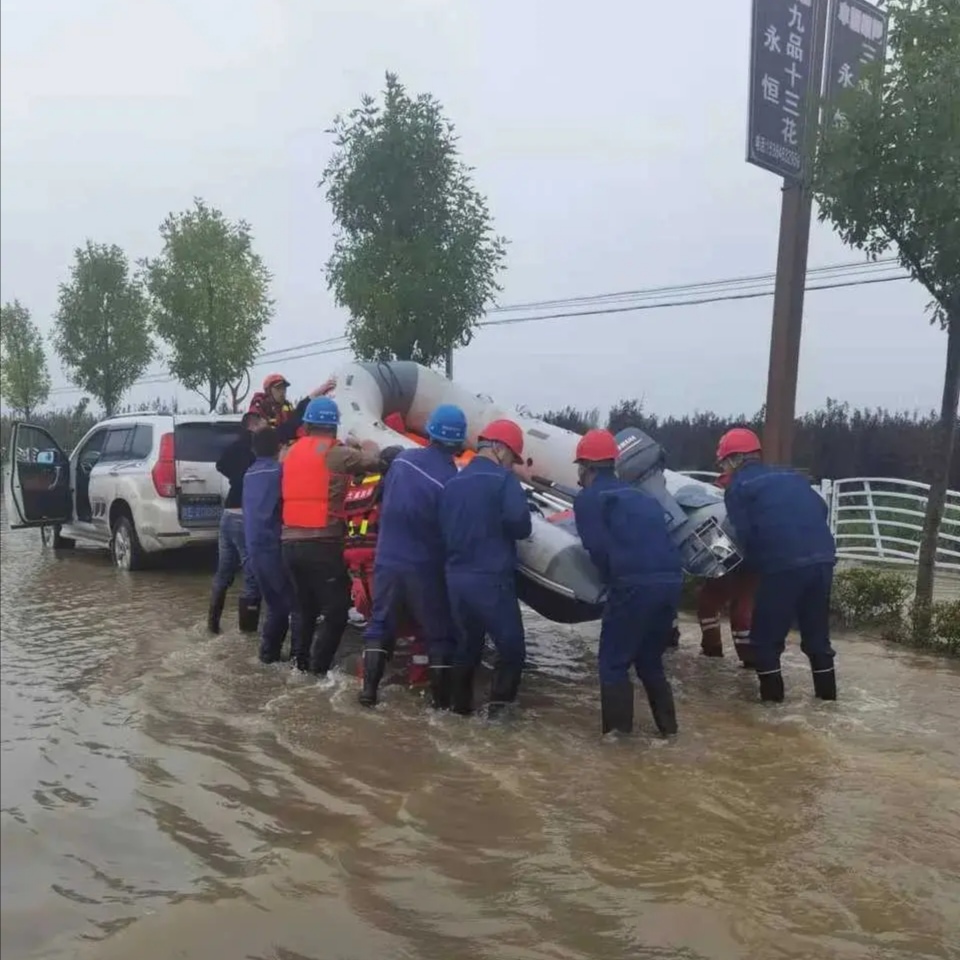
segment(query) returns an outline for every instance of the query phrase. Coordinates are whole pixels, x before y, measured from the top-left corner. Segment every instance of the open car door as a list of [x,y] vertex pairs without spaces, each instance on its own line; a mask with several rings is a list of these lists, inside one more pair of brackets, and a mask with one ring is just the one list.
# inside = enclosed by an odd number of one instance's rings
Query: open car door
[[72,518],[72,500],[69,458],[49,432],[42,427],[17,421],[12,426],[6,484],[6,501],[8,520],[11,529],[18,529],[68,523]]

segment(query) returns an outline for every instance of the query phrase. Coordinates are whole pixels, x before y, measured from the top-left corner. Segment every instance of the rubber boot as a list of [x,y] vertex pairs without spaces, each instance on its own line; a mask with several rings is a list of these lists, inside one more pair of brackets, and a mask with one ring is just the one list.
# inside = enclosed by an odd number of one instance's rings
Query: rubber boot
[[226,591],[215,591],[211,595],[208,612],[207,624],[207,628],[210,633],[217,634],[221,633],[221,620],[226,598]]
[[758,677],[760,689],[760,698],[762,702],[773,702],[778,703],[783,702],[785,694],[784,683],[781,671],[779,669],[771,672],[758,673]]
[[493,717],[502,712],[507,705],[515,702],[521,682],[523,669],[522,665],[513,664],[503,665],[498,664],[494,671],[491,683],[487,715]]
[[454,713],[465,716],[472,714],[473,710],[473,697],[474,667],[454,666],[451,671],[451,708]]
[[429,669],[429,680],[431,695],[431,707],[436,710],[447,710],[451,707],[452,687],[452,667],[448,659],[430,658]]
[[736,633],[734,636],[734,646],[742,668],[748,669],[755,669],[755,665],[752,645],[748,639],[738,641]]
[[259,601],[253,602],[248,599],[241,596],[238,601],[238,624],[240,632],[245,633],[257,633],[259,627],[260,609],[260,605]]
[[632,683],[628,681],[624,683],[610,684],[601,684],[600,692],[601,704],[601,717],[602,735],[613,731],[626,734],[632,733],[634,714],[634,692]]
[[647,696],[654,722],[661,735],[666,736],[675,735],[678,731],[674,699],[671,684],[665,676],[654,680],[648,680],[642,681]]
[[832,659],[828,658],[811,657],[810,662],[815,695],[819,699],[827,701],[835,701],[837,697],[836,675]]
[[387,652],[378,648],[372,648],[364,651],[363,658],[363,682],[361,690],[358,696],[359,703],[367,707],[374,707],[378,701],[378,688],[384,674],[388,656]]
[[724,655],[722,645],[722,637],[719,625],[714,626],[701,627],[702,632],[701,641],[701,655],[714,658],[722,658]]

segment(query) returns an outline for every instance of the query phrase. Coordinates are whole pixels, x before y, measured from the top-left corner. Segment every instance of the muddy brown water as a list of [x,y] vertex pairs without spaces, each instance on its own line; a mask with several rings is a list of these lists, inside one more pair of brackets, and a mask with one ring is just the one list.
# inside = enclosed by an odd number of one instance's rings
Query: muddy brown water
[[[358,707],[349,667],[326,684],[296,681],[285,668],[258,666],[254,643],[233,631],[212,639],[203,630],[207,581],[202,565],[118,576],[101,552],[82,550],[61,557],[41,548],[38,534],[2,532],[2,952],[3,960],[81,958],[156,960],[510,960],[809,958],[881,960],[960,957],[960,667],[851,636],[838,639],[841,701],[833,706],[812,701],[805,664],[793,642],[787,657],[788,703],[769,710],[754,702],[754,680],[726,661],[700,659],[695,625],[685,624],[683,647],[669,656],[683,732],[674,744],[643,733],[626,742],[600,743],[595,673],[596,627],[570,628],[529,620],[532,663],[519,714],[503,724],[430,715],[416,695],[393,686],[373,713]],[[638,719],[649,732],[647,706],[638,701]]]

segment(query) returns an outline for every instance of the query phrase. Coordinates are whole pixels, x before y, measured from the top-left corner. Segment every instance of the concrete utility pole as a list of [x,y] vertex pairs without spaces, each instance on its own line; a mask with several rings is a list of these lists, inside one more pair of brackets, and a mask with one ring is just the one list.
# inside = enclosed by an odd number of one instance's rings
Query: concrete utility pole
[[453,362],[454,350],[451,345],[447,350],[445,362],[445,375],[448,380],[453,380]]

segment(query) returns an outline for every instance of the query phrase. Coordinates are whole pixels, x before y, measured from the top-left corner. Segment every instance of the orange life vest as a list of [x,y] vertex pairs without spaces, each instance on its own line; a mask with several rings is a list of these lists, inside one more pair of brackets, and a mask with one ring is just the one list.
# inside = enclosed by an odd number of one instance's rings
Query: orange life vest
[[330,519],[330,474],[326,461],[327,453],[337,442],[325,437],[303,436],[293,444],[283,461],[282,481],[283,525],[289,527],[320,529],[326,527]]

